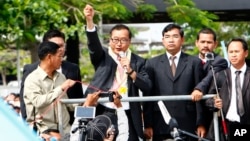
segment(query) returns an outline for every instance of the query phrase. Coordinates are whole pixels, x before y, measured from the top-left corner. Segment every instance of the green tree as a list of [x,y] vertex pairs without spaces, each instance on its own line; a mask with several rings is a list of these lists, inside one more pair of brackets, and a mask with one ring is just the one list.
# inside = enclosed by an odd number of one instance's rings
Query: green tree
[[[60,5],[60,1],[56,0],[45,0],[41,1],[31,0],[4,0],[0,5],[0,7],[2,10],[0,14],[0,32],[2,36],[1,41],[2,46],[7,47],[6,44],[17,44],[21,48],[25,48],[31,51],[32,57],[31,56],[32,61],[37,60],[37,56],[32,52],[36,52],[36,47],[38,42],[35,36],[40,36],[47,30],[51,27],[60,28],[58,29],[63,29],[67,28],[65,24],[68,20],[67,17],[68,13],[63,9],[62,9]],[[6,40],[3,39],[3,35],[5,38]]]
[[[79,44],[82,43],[86,46],[86,42],[84,38],[84,17],[82,12],[83,8],[87,3],[93,5],[99,14],[99,17],[95,17],[97,21],[101,21],[102,18],[120,19],[124,20],[133,16],[133,13],[129,10],[122,4],[120,0],[104,0],[100,1],[92,0],[84,0],[80,2],[79,0],[45,0],[41,1],[33,0],[4,0],[0,2],[0,6],[1,10],[0,15],[0,48],[6,48],[10,47],[18,49],[26,49],[30,51],[31,55],[31,62],[38,60],[37,53],[37,46],[39,43],[39,39],[36,37],[40,37],[50,28],[57,28],[62,30],[66,34],[67,38],[72,39],[71,42],[67,42],[71,47],[67,49],[75,48],[76,50],[72,50],[68,52],[72,56],[78,56],[77,49],[79,53]],[[140,0],[130,0],[131,4],[132,4],[141,8],[136,13],[141,15],[148,19],[150,18],[150,14],[143,14],[145,13],[149,13],[156,9],[149,6],[150,5],[144,5],[151,10],[146,11],[140,10],[144,3]],[[82,65],[85,66],[90,66],[88,65]]]
[[186,43],[188,45],[193,44],[195,40],[197,32],[202,28],[205,27],[209,27],[215,30],[217,30],[219,26],[218,23],[217,23],[213,21],[218,20],[218,16],[216,15],[203,10],[198,9],[193,1],[187,0],[165,0],[168,6],[166,10],[167,10],[167,12],[173,21],[183,26],[185,31]]

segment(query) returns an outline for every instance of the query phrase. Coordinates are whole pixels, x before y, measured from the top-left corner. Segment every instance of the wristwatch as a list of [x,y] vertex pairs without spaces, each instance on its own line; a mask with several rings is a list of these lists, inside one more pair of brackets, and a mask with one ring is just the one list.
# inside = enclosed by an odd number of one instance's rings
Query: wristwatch
[[134,72],[133,68],[130,72],[126,72],[126,74],[130,75]]

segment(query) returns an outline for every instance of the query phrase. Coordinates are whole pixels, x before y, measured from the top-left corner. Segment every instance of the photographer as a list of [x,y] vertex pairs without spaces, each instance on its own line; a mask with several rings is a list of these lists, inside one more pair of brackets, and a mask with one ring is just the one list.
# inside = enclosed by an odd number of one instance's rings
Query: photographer
[[[111,132],[111,128],[99,129],[102,127],[97,127],[96,124],[89,124],[88,122],[87,129],[87,139],[89,140],[91,139],[96,140],[100,140],[99,136],[100,137],[101,136],[104,141],[110,141],[114,140],[114,134],[117,133],[116,141],[121,141],[128,140],[128,120],[125,112],[122,106],[121,100],[121,97],[118,92],[113,92],[111,96],[113,97],[113,103],[117,108],[116,110],[118,122],[117,127],[114,127],[119,130],[117,131],[115,131],[113,127]],[[101,94],[101,92],[99,91],[88,95],[85,102],[83,106],[87,107],[90,106],[97,106],[97,102]],[[78,141],[79,137],[79,132],[71,134],[70,141]],[[78,124],[79,118],[76,118],[71,129],[74,129]],[[91,130],[93,136],[94,133],[96,135],[91,138],[89,131],[91,129],[93,128],[96,130]],[[108,114],[104,114],[100,116],[103,116],[108,117],[109,119],[113,118]],[[95,117],[90,123],[92,123],[96,120],[99,119],[99,116]],[[105,123],[101,121],[99,121],[108,126],[105,127],[110,127],[110,123],[109,125],[106,121]],[[104,132],[98,132],[98,130]],[[94,125],[95,127],[95,128],[93,127]]]

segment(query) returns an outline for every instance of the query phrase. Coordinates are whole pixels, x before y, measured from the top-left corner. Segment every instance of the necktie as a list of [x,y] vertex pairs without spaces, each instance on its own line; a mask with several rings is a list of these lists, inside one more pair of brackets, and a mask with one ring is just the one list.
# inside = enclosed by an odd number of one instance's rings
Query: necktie
[[244,108],[242,98],[242,92],[240,82],[240,75],[241,71],[237,71],[235,72],[236,74],[235,83],[236,91],[237,103],[237,107],[238,113],[241,117],[244,113]]
[[171,68],[173,76],[175,76],[176,69],[176,65],[174,61],[174,60],[176,57],[177,56],[172,56],[170,57],[171,61]]
[[203,60],[202,61],[202,65],[205,65],[206,62]]

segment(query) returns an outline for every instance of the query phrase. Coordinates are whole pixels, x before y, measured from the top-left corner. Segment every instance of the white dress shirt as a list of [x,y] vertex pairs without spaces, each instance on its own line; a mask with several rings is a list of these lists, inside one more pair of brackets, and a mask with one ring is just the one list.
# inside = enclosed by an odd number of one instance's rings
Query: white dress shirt
[[230,67],[231,73],[232,90],[231,95],[231,99],[229,108],[227,112],[226,118],[230,121],[235,122],[240,122],[240,116],[238,115],[237,108],[237,102],[236,95],[235,80],[236,76],[235,72],[237,71],[241,71],[240,75],[240,79],[241,87],[242,88],[244,81],[244,75],[246,71],[246,65],[245,63],[241,69],[237,69],[232,66]]

